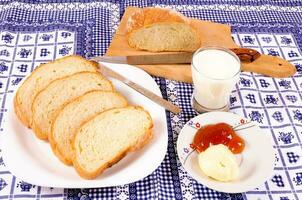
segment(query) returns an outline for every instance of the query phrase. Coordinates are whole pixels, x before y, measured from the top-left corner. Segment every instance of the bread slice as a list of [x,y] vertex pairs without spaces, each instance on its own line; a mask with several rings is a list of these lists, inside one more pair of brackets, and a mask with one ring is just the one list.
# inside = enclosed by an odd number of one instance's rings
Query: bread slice
[[176,22],[170,23],[165,22],[161,23],[155,23],[143,28],[141,28],[133,32],[131,32],[128,38],[128,42],[130,46],[137,49],[150,51],[154,52],[171,51],[185,51],[192,52],[196,50],[200,47],[200,41],[196,31],[188,25],[184,23],[180,23]]
[[76,132],[80,127],[81,123],[82,124],[92,117],[99,113],[112,108],[118,108],[127,106],[127,100],[121,95],[119,93],[107,91],[96,90],[88,92],[76,99],[70,102],[64,106],[56,117],[52,126],[51,134],[49,134],[49,140],[52,148],[56,156],[64,163],[68,165],[72,165],[73,152],[71,144]]
[[74,167],[81,177],[88,179],[92,179],[96,177],[106,169],[119,161],[129,152],[134,151],[144,146],[152,137],[152,132],[151,130],[153,126],[152,120],[148,112],[139,107],[129,106],[129,107],[113,109],[103,112],[93,118],[83,125],[78,131],[73,142],[73,146],[75,154],[73,161]]
[[87,60],[79,56],[72,55],[58,59],[52,62],[45,64],[43,64],[36,68],[32,73],[23,83],[19,88],[14,98],[14,106],[15,112],[19,119],[25,126],[30,127],[31,125],[32,114],[31,107],[33,101],[36,94],[46,87],[53,80],[79,72],[84,71],[89,71],[93,72],[97,71],[97,64],[93,62]]
[[150,25],[156,23],[167,22],[171,23],[172,22],[189,23],[189,21],[185,16],[178,12],[171,9],[165,8],[146,7],[146,8],[139,9],[133,13],[128,18],[126,27],[127,33],[129,33],[136,30]]
[[96,72],[80,72],[69,76],[55,80],[52,82],[45,88],[37,94],[32,104],[33,120],[32,126],[33,130],[38,138],[47,140],[48,136],[51,131],[51,126],[55,117],[57,112],[61,109],[64,104],[80,96],[89,91],[96,90],[101,90],[110,91],[114,90],[112,85],[110,81],[106,80],[100,73]]

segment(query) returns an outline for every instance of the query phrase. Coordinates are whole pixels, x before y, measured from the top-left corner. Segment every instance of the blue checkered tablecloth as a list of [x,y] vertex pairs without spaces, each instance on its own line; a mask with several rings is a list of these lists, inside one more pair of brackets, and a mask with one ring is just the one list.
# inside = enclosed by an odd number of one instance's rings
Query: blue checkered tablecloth
[[[126,6],[155,6],[172,8],[190,17],[230,24],[232,28],[233,38],[239,45],[256,49],[260,52],[285,58],[296,66],[298,72],[294,77],[281,79],[272,78],[250,73],[241,73],[240,80],[232,94],[230,100],[231,110],[256,122],[271,136],[274,142],[275,154],[275,166],[273,174],[267,181],[253,190],[242,194],[227,194],[214,191],[198,183],[185,172],[176,156],[176,142],[178,134],[182,127],[188,120],[196,115],[189,104],[193,85],[159,78],[155,78],[164,97],[181,107],[183,111],[181,115],[177,115],[167,112],[167,116],[169,140],[168,148],[164,161],[152,174],[142,180],[131,184],[114,187],[83,189],[64,189],[40,187],[23,181],[16,177],[12,176],[5,166],[0,147],[0,199],[74,199],[78,200],[97,199],[214,199],[237,200],[245,199],[252,200],[302,200],[302,38],[302,2],[298,0],[287,1],[275,0],[202,0],[197,1],[189,0],[120,0],[97,1],[85,0],[66,1],[54,0],[22,0],[18,1],[8,0],[1,0],[0,5],[0,98],[1,102],[0,117],[0,127],[3,127],[3,119],[6,115],[7,107],[6,99],[10,97],[24,76],[28,74],[38,65],[69,54],[77,54],[88,57],[104,54],[117,28]],[[0,134],[10,134],[1,128]]]

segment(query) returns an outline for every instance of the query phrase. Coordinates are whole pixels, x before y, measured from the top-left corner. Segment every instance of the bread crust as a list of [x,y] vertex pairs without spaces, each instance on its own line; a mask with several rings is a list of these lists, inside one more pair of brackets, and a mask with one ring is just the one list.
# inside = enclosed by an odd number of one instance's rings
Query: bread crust
[[[82,168],[78,161],[76,156],[74,156],[73,161],[73,165],[78,174],[83,178],[88,179],[93,179],[100,175],[102,173],[108,168],[115,164],[123,158],[129,153],[140,149],[144,147],[152,138],[153,134],[152,130],[153,126],[153,122],[149,112],[145,110],[140,106],[127,106],[134,109],[138,109],[143,111],[147,114],[150,121],[150,125],[147,129],[144,136],[134,145],[122,150],[118,153],[116,155],[113,159],[101,166],[93,172],[89,172]],[[82,127],[91,120],[92,120],[102,113],[104,112],[101,112],[81,124],[81,128]],[[72,146],[75,152],[75,142],[77,135],[76,135],[72,142]],[[104,111],[105,112],[107,112],[114,109],[115,108]]]
[[[48,141],[48,133],[43,133],[39,126],[38,127],[35,121],[35,116],[34,118],[36,111],[34,105],[36,100],[39,95],[40,94],[46,90],[51,84],[57,81],[65,79],[78,74],[91,73],[93,73],[99,76],[103,79],[105,79],[105,77],[100,74],[102,73],[96,72],[86,71],[83,71],[59,78],[52,81],[43,89],[39,92],[38,92],[34,98],[33,102],[31,106],[31,109],[33,114],[32,123],[32,128],[35,134],[39,139]],[[112,82],[106,79],[110,84],[113,92],[114,91],[116,90],[114,88]]]
[[[127,33],[126,37],[129,46],[138,50],[146,50],[150,52],[176,51],[192,52],[196,50],[200,47],[201,43],[201,39],[199,35],[194,26],[192,26],[189,19],[180,13],[171,9],[161,8],[148,7],[146,8],[139,9],[132,14],[127,21],[127,25],[126,29]],[[133,42],[133,35],[139,30],[150,27],[150,26],[160,24],[166,24],[168,25],[172,23],[186,24],[192,31],[196,38],[196,42],[193,47],[187,48],[175,48],[174,50],[170,49],[150,49],[149,47],[135,44]]]
[[20,107],[18,103],[17,97],[15,96],[13,100],[14,110],[17,117],[22,124],[28,128],[30,128],[30,126],[27,119],[24,114],[23,115],[20,109]]
[[[26,78],[22,84],[18,89],[14,97],[14,109],[16,114],[18,118],[26,127],[30,128],[32,124],[32,120],[27,117],[24,111],[20,105],[20,96],[19,94],[23,87],[26,87],[27,82],[31,80],[34,74],[38,72],[43,69],[44,66],[48,64],[46,63],[47,64],[43,64],[39,65],[36,69],[34,69],[32,73],[27,77]],[[64,60],[72,58],[76,59],[85,60],[85,59],[82,57],[78,55],[69,55],[55,60],[50,63],[55,63],[60,62]],[[96,72],[98,69],[98,64],[95,62],[86,60],[86,61],[90,63],[95,69]]]
[[[83,99],[85,95],[96,92],[110,93],[114,93],[118,95],[123,98],[126,102],[128,104],[127,100],[119,93],[118,93],[114,91],[93,90],[87,92],[73,100],[71,100],[65,103],[56,114],[54,119],[54,123],[52,123],[51,130],[50,134],[48,135],[48,139],[52,149],[54,153],[59,159],[61,161],[65,164],[71,166],[69,165],[73,165],[72,159],[65,157],[58,147],[57,144],[56,140],[54,138],[54,128],[56,124],[57,120],[60,115],[62,111],[67,105],[81,101],[81,99]],[[69,142],[73,143],[72,142],[74,138]],[[92,119],[94,117],[93,115]],[[105,109],[104,111],[106,111]]]
[[126,30],[128,34],[136,30],[155,23],[166,22],[172,22],[189,23],[189,20],[185,16],[178,12],[171,9],[165,8],[145,7],[147,8],[141,8],[136,11],[132,13],[127,22]]

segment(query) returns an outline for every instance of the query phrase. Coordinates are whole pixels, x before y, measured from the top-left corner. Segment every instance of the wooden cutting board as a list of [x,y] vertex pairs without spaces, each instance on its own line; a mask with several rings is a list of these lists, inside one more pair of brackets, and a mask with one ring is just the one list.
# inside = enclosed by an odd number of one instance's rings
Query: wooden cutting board
[[[228,48],[237,48],[239,47],[233,40],[231,36],[231,27],[227,25],[194,19],[191,19],[191,23],[200,35],[202,39],[201,43],[201,47],[210,46],[216,46]],[[122,18],[119,26],[114,37],[105,55],[112,56],[141,55],[162,54],[170,53],[166,52],[157,53],[137,50],[132,48],[128,44],[126,34],[126,27],[127,21],[130,15],[141,8],[133,7],[128,7],[125,12]],[[164,65],[160,65],[137,65],[137,67],[141,68],[149,73],[149,74],[169,79],[192,83],[191,70],[190,65],[182,64],[170,64]],[[269,64],[272,60],[277,59],[270,56],[266,56],[265,59],[258,60],[251,65],[244,67],[243,66],[243,70],[250,71],[256,71],[254,72],[263,71],[261,69],[257,71],[257,65],[259,62],[267,64],[266,66],[270,67]],[[270,74],[274,73],[274,70],[268,69],[269,73]],[[283,60],[285,65],[290,64]],[[279,68],[283,71],[282,67]],[[253,70],[249,69],[253,68]],[[289,71],[293,71],[293,69]]]

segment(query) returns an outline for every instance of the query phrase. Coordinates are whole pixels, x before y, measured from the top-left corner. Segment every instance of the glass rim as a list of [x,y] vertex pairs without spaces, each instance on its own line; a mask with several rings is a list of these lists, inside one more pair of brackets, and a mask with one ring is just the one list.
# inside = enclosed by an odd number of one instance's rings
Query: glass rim
[[[238,56],[232,51],[228,49],[223,47],[213,46],[205,46],[200,48],[195,51],[192,57],[192,61],[191,64],[194,69],[199,73],[205,77],[212,80],[228,80],[233,78],[237,76],[241,71],[241,62]],[[206,51],[204,50],[218,50],[226,52],[235,58],[239,64],[239,69],[233,76],[226,78],[216,78],[210,77],[206,75],[200,71],[196,68],[193,61],[195,56],[202,51]]]

